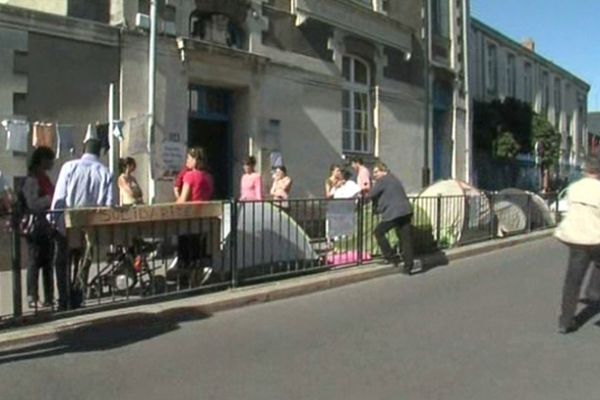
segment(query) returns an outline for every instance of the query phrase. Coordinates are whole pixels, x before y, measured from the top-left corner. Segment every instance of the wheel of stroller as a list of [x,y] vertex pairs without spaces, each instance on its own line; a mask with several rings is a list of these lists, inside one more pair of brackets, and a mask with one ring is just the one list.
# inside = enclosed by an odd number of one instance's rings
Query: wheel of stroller
[[113,291],[118,292],[124,292],[133,289],[138,282],[137,275],[133,267],[130,262],[122,261],[115,269],[110,284]]

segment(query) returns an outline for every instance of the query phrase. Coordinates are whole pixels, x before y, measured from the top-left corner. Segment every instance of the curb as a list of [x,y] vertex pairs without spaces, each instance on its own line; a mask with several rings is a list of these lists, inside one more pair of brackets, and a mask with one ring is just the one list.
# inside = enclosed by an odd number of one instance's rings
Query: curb
[[[112,324],[134,322],[143,316],[159,318],[163,315],[173,316],[193,310],[206,315],[251,305],[284,299],[348,285],[384,276],[398,273],[397,269],[391,266],[372,263],[363,265],[280,281],[233,289],[227,291],[152,304],[109,310],[52,321],[29,327],[12,328],[0,334],[0,349],[41,342],[57,341],[64,333],[97,324]],[[550,237],[554,229],[540,231],[510,238],[497,239],[448,250],[447,252],[424,256],[421,260],[424,266],[434,266],[490,252],[525,243]]]

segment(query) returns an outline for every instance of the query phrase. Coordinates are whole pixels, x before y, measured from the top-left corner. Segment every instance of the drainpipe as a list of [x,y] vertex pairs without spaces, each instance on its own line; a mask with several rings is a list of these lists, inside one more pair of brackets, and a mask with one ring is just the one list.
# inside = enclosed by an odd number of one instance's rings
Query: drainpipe
[[465,93],[466,111],[465,120],[466,132],[466,150],[465,181],[470,184],[473,183],[473,135],[472,112],[472,105],[470,89],[470,68],[469,64],[470,60],[470,52],[469,48],[470,34],[470,7],[469,0],[463,0],[463,7],[463,51],[464,89]]
[[150,0],[150,41],[148,51],[148,136],[147,140],[148,152],[148,204],[154,204],[156,193],[156,182],[154,179],[152,168],[152,143],[154,139],[154,93],[156,77],[156,0]]
[[424,51],[423,64],[425,98],[424,121],[424,140],[423,155],[422,178],[422,187],[427,187],[430,182],[429,155],[429,136],[430,114],[430,31],[430,7],[429,0],[424,0],[423,5],[423,18],[422,39]]
[[156,193],[156,184],[153,176],[152,159],[152,145],[154,137],[154,133],[155,125],[154,121],[155,107],[155,89],[156,67],[156,24],[157,0],[150,0],[150,23],[149,46],[148,75],[148,121],[147,142],[148,164],[148,203],[154,205]]

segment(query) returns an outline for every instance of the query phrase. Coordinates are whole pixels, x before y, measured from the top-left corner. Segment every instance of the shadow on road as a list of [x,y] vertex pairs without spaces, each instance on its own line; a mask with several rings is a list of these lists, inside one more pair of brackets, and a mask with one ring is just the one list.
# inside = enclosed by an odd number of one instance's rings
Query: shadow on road
[[437,267],[449,265],[449,261],[445,253],[440,250],[436,250],[436,251],[427,255],[427,257],[424,257],[421,262],[423,266],[417,270],[413,270],[413,275],[418,274],[423,274]]
[[[600,314],[600,303],[596,302],[588,302],[584,308],[576,315],[575,320],[575,325],[577,329],[578,329],[584,325],[592,319],[597,315]],[[596,326],[600,326],[600,321],[595,323]]]
[[158,314],[134,313],[94,322],[58,333],[56,339],[49,342],[38,343],[12,349],[0,350],[0,365],[12,362],[55,356],[70,353],[108,350],[122,347],[156,337],[179,329],[182,322],[196,321],[210,317],[210,315],[192,307],[164,311]]

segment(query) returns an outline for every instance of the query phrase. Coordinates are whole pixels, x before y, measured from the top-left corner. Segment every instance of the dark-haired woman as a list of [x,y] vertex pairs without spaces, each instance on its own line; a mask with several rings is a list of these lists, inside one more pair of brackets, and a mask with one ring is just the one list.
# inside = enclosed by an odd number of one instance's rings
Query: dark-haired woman
[[186,162],[186,167],[188,170],[183,177],[183,185],[176,203],[183,203],[191,201],[207,201],[212,199],[214,189],[212,176],[206,171],[205,167],[203,150],[200,148],[192,148],[188,150]]
[[[38,147],[33,151],[28,164],[28,175],[23,184],[22,191],[25,208],[25,212],[29,214],[31,218],[37,218],[36,229],[26,237],[28,246],[27,293],[29,307],[33,309],[52,306],[54,298],[53,261],[54,249],[50,226],[47,222],[45,212],[49,210],[54,190],[54,186],[46,172],[52,168],[55,155],[54,151],[47,147]],[[44,289],[44,304],[39,303],[38,285],[40,268],[42,272],[42,277]]]
[[118,184],[120,191],[120,205],[126,205],[143,204],[143,194],[137,181],[133,174],[136,168],[136,163],[134,159],[130,157],[119,160],[119,168],[120,174],[118,180]]
[[246,159],[243,167],[244,171],[240,184],[240,201],[258,201],[263,200],[263,185],[261,175],[255,171],[256,161],[255,157],[251,156]]

